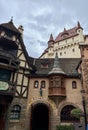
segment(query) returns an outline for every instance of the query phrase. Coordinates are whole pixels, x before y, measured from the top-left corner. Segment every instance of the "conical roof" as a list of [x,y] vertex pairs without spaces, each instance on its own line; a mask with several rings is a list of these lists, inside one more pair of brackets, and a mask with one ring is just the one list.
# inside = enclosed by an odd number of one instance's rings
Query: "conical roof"
[[56,51],[56,55],[54,61],[53,68],[52,69],[49,73],[49,75],[52,74],[65,74],[65,72],[61,69],[58,56],[58,53]]
[[81,26],[79,21],[78,20],[77,27],[83,29]]
[[53,36],[51,33],[48,43],[49,42],[54,41]]

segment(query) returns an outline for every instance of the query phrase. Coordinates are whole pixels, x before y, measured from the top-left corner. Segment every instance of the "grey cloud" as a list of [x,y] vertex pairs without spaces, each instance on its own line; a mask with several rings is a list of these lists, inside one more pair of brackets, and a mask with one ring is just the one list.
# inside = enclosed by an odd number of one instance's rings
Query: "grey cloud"
[[23,25],[24,29],[24,41],[29,54],[30,55],[36,57],[36,56],[39,57],[43,51],[47,46],[47,42],[51,33],[53,34],[54,38],[58,35],[59,32],[63,31],[64,27],[65,27],[68,29],[72,27],[76,26],[78,20],[79,21],[87,34],[88,30],[88,20],[87,15],[88,9],[87,4],[88,6],[88,1],[86,0],[82,1],[84,0],[8,0],[8,3],[7,0],[0,0],[0,23],[4,22],[8,22],[10,19],[12,15],[13,17],[13,21],[16,26]]

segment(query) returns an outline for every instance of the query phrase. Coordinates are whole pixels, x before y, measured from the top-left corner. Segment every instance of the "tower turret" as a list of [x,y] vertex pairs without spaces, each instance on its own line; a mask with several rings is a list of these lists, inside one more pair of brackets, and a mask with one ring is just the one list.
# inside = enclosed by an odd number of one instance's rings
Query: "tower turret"
[[48,47],[52,46],[54,42],[53,35],[51,33],[48,43]]

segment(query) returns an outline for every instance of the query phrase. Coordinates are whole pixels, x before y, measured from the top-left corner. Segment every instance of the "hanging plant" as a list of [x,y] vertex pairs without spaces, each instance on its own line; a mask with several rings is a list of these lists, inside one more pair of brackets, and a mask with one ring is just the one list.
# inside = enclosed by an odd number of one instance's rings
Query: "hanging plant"
[[56,130],[74,130],[74,126],[72,125],[57,125],[56,128]]

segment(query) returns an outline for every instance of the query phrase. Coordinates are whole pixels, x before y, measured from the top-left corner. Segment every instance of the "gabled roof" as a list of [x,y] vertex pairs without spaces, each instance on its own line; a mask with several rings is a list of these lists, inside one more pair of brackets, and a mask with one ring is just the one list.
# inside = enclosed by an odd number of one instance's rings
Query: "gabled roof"
[[4,23],[0,24],[0,28],[1,27],[5,29],[7,29],[13,33],[15,33],[19,36],[18,37],[19,40],[23,51],[27,62],[28,62],[29,67],[28,70],[31,69],[29,61],[29,56],[27,51],[22,37],[20,32],[18,30],[14,25],[12,21],[13,20],[9,21],[8,23]]
[[0,24],[0,27],[2,27],[14,32],[15,33],[20,34],[20,33],[13,23],[12,20],[7,23]]
[[[65,72],[66,76],[71,77],[71,76],[75,77],[79,75],[76,69],[78,64],[80,60],[80,58],[60,58],[59,61],[59,63],[63,71]],[[35,76],[37,75],[38,77],[39,75],[42,76],[40,75],[45,76],[46,75],[47,77],[49,73],[52,69],[54,64],[54,59],[52,58],[45,58],[47,59],[33,59],[32,61],[33,63],[33,60],[35,60],[35,64],[34,64],[36,68],[36,72],[32,75]],[[44,68],[40,66],[43,64],[48,64],[48,67]],[[29,60],[30,62],[30,59]]]

